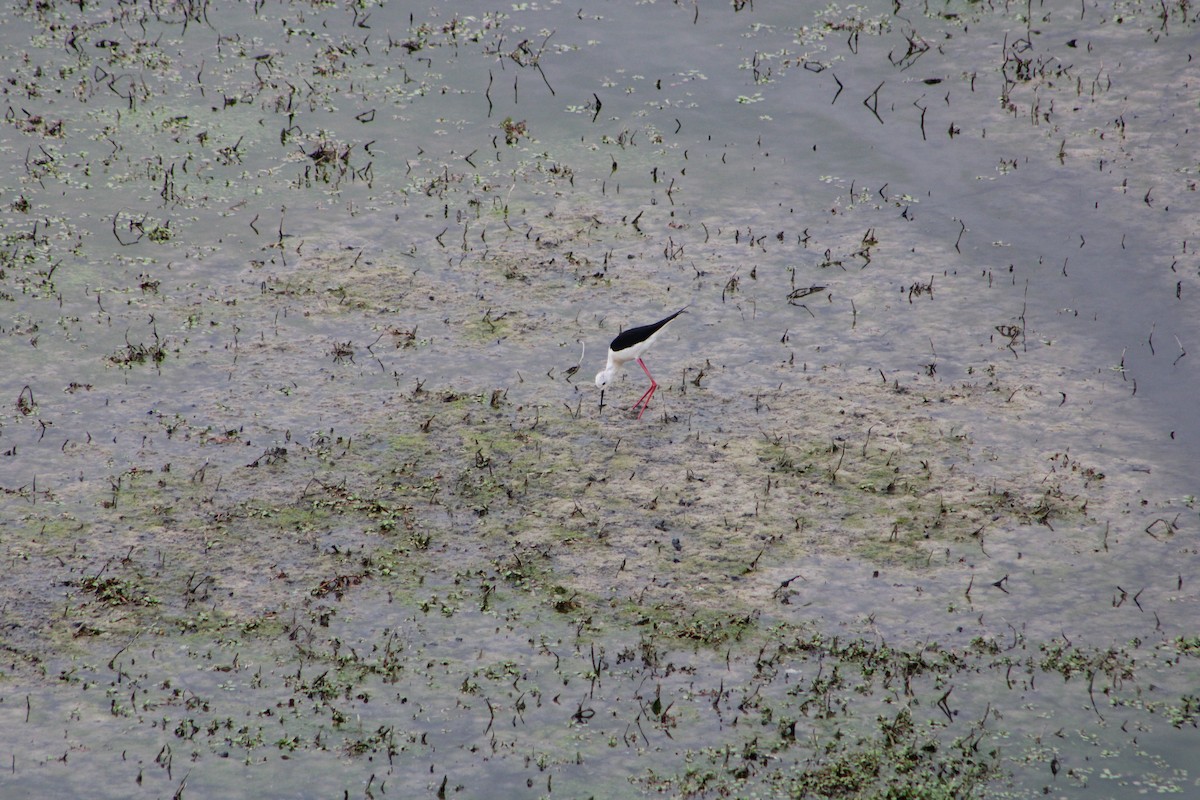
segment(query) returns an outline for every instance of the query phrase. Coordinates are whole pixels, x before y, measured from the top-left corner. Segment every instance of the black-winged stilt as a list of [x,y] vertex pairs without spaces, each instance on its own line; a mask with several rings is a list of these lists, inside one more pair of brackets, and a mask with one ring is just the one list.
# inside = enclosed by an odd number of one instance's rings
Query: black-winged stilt
[[651,382],[650,387],[630,410],[637,410],[640,405],[641,410],[638,415],[639,420],[646,409],[658,385],[642,360],[642,355],[647,351],[669,323],[685,310],[687,306],[657,322],[625,330],[613,339],[609,347],[606,367],[595,376],[596,386],[601,389],[601,407],[603,407],[604,389],[619,368],[629,361],[635,361],[643,370]]

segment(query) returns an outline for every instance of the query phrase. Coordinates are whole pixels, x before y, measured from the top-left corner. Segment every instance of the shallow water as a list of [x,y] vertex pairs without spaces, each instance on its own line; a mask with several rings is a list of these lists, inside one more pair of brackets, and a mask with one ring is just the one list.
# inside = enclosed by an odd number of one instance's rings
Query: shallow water
[[[9,158],[0,285],[2,543],[11,574],[0,593],[6,623],[1,756],[13,791],[213,794],[248,784],[289,795],[418,793],[488,795],[829,792],[836,765],[900,758],[872,726],[912,713],[919,773],[983,770],[958,790],[988,795],[1134,796],[1153,786],[1187,792],[1196,735],[1195,354],[1197,116],[1189,60],[1197,17],[1187,5],[870,5],[819,10],[674,4],[391,7],[290,5],[32,6],[4,11],[9,109],[0,144]],[[639,369],[617,378],[601,410],[591,381],[612,335],[689,304],[647,361],[662,386],[640,423],[623,411],[643,389]]]

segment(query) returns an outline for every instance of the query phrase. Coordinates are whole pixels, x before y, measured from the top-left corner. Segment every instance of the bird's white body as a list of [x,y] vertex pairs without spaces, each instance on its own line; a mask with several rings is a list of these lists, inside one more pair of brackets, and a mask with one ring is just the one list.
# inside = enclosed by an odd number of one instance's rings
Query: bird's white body
[[638,361],[644,353],[648,351],[653,344],[666,328],[661,328],[643,341],[623,350],[615,351],[610,348],[608,352],[607,363],[604,369],[596,375],[596,385],[603,389],[615,377],[616,371],[631,361]]
[[605,368],[596,375],[595,383],[602,391],[601,401],[603,405],[603,391],[607,385],[615,376],[617,370],[630,361],[635,361],[643,370],[651,382],[651,386],[633,408],[643,407],[638,416],[639,420],[646,408],[658,385],[643,362],[642,357],[662,334],[668,323],[685,310],[681,309],[673,314],[655,323],[630,329],[619,334],[610,344]]

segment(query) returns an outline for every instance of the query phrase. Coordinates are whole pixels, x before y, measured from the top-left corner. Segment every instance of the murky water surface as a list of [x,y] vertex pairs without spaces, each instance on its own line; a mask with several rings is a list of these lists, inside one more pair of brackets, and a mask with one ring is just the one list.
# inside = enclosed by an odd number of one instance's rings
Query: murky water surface
[[[0,270],[0,546],[4,556],[0,779],[6,793],[138,797],[255,793],[267,796],[728,796],[1123,797],[1200,791],[1193,767],[1200,696],[1195,492],[1198,303],[1196,9],[1187,3],[769,5],[748,3],[461,4],[271,3],[42,4],[4,10],[3,245]],[[662,386],[641,421],[625,410],[645,388],[640,369],[625,369],[600,401],[592,381],[616,332],[689,306],[646,359]]]

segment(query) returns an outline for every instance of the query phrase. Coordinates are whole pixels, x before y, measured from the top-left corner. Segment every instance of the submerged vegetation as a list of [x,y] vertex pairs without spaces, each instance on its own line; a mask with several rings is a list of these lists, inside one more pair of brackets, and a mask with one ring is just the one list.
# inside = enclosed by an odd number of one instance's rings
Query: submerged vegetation
[[[1151,326],[1146,352],[1096,355],[1055,288],[1097,247],[1055,241],[1033,256],[990,234],[994,209],[975,195],[1056,165],[1068,193],[1103,178],[1105,210],[1133,190],[1122,172],[1135,158],[1159,182],[1143,191],[1103,226],[1161,233],[1194,193],[1195,167],[1138,140],[1118,64],[1179,54],[1168,37],[1197,23],[1188,3],[1051,9],[990,4],[830,6],[802,19],[752,5],[635,4],[617,14],[519,4],[503,11],[298,3],[70,4],[49,0],[0,12],[12,27],[2,140],[16,168],[0,216],[0,338],[6,372],[0,422],[4,635],[0,719],[13,792],[134,796],[224,795],[254,787],[308,796],[592,796],[944,798],[1185,792],[1197,781],[1180,757],[1198,726],[1194,500],[1139,436],[1148,416],[1127,413],[1141,376],[1186,357],[1185,339]],[[641,421],[625,412],[634,388],[618,375],[602,408],[587,376],[606,343],[645,303],[676,307],[686,293],[694,311],[665,351],[662,386]],[[1144,303],[1190,298],[1182,246],[1169,280],[1140,283]],[[1022,186],[1020,224],[1034,229],[1046,185]]]

